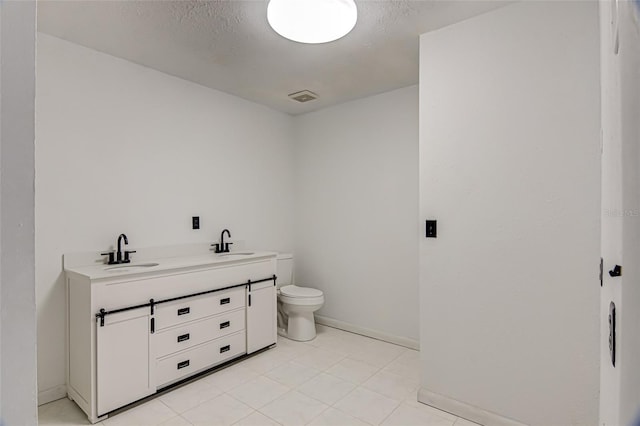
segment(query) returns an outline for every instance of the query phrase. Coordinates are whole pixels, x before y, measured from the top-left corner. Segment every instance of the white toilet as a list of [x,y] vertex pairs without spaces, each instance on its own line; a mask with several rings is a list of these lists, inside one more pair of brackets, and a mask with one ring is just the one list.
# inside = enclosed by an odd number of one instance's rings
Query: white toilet
[[303,287],[292,285],[293,265],[293,258],[292,254],[279,254],[277,258],[277,278],[276,283],[278,290],[278,334],[293,340],[300,341],[308,341],[314,339],[316,335],[314,316],[314,312],[321,308],[324,303],[324,296],[322,291],[307,287]]

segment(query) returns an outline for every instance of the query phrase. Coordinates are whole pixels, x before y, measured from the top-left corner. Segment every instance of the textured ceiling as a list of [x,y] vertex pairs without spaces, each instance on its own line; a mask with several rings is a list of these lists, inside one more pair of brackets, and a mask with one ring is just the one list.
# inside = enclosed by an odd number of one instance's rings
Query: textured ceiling
[[[344,38],[327,44],[307,45],[286,40],[272,31],[266,20],[267,1],[230,0],[226,1],[163,0],[149,1],[68,1],[47,0],[38,2],[38,30],[118,57],[292,114],[304,113],[331,105],[418,83],[419,34],[492,10],[507,3],[502,1],[416,0],[356,0],[359,16],[355,29]],[[303,104],[290,100],[287,95],[307,88],[319,95],[319,99]]]

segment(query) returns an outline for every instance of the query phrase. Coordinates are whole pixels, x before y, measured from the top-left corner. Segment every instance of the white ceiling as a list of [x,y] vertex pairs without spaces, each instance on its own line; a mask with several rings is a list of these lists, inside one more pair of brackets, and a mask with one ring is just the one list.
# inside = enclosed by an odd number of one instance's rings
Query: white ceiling
[[[266,20],[267,0],[198,1],[194,0],[116,1],[76,0],[72,1],[42,0],[38,2],[38,30],[139,64],[293,114],[305,113],[331,105],[418,83],[419,35],[491,10],[506,4],[502,1],[418,0],[356,0],[359,16],[355,29],[344,38],[327,44],[307,45],[286,40],[272,31]],[[288,99],[287,94],[306,89],[319,94],[319,99],[304,104]]]

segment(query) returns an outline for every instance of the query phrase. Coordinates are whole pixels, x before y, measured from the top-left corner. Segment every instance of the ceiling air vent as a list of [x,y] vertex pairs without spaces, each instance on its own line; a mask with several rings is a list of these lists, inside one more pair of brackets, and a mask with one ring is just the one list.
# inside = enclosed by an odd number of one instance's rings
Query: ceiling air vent
[[291,99],[302,103],[314,100],[318,98],[318,95],[308,90],[305,90],[301,91],[289,94],[288,97]]

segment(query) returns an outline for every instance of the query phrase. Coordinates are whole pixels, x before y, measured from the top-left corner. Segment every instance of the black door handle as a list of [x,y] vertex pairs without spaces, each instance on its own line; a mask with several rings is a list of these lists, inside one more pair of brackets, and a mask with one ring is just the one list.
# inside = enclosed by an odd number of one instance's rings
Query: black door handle
[[609,275],[612,277],[616,277],[621,276],[621,272],[622,268],[620,265],[615,265],[613,269],[609,271]]

